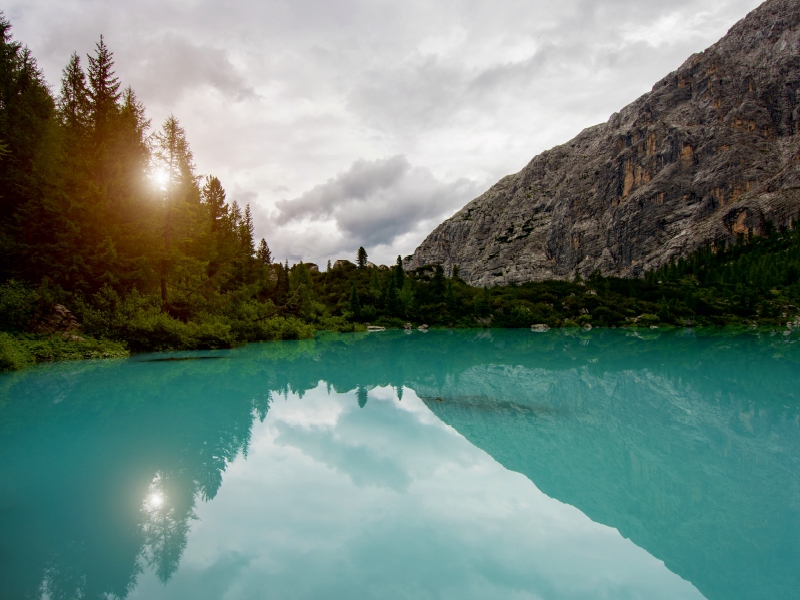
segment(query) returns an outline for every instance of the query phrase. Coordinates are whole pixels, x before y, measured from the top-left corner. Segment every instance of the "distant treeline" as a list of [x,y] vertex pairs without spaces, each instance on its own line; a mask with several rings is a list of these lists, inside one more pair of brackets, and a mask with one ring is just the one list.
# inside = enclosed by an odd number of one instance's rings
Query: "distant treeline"
[[[528,327],[535,324],[545,324],[553,327],[598,326],[607,327],[696,326],[752,325],[774,327],[798,319],[800,300],[800,230],[794,225],[783,232],[773,231],[762,237],[741,236],[735,246],[702,249],[647,275],[642,279],[625,279],[603,276],[598,272],[585,281],[579,277],[571,281],[544,281],[480,289],[468,285],[460,278],[456,267],[450,279],[438,264],[404,272],[399,258],[396,266],[389,270],[344,264],[323,273],[304,275],[310,293],[297,304],[298,316],[313,323],[315,311],[342,314],[349,320],[387,326],[402,326],[407,321],[445,327]],[[305,265],[296,265],[291,272],[308,270]]]
[[[597,273],[586,281],[551,281],[482,289],[466,285],[455,268],[450,278],[437,264],[406,272],[400,259],[391,268],[370,266],[365,249],[359,249],[355,264],[342,261],[321,270],[310,264],[274,264],[266,240],[255,241],[250,207],[228,201],[222,184],[215,176],[198,176],[185,132],[172,115],[154,132],[132,88],[123,88],[113,71],[113,56],[102,37],[85,63],[74,53],[64,69],[59,93],[54,97],[29,50],[12,39],[10,23],[0,15],[0,332],[0,371],[36,360],[83,355],[117,355],[126,349],[133,351],[228,347],[248,341],[312,337],[314,330],[354,331],[367,324],[400,327],[407,323],[447,327],[601,326],[776,325],[796,316],[800,297],[800,241],[796,227],[759,238],[744,235],[734,247],[703,250],[638,280],[606,278]],[[63,335],[56,344],[46,322],[56,303],[68,307],[82,325],[80,336],[109,341],[106,345],[83,339],[84,350],[65,349]]]

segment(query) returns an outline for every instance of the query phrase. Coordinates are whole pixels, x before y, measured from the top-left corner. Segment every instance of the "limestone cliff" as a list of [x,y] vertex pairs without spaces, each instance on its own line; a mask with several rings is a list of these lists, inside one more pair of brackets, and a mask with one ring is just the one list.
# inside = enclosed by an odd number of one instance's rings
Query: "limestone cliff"
[[624,277],[636,276],[709,243],[735,241],[737,234],[760,233],[768,221],[782,227],[800,213],[800,4],[797,0],[769,0],[736,24],[720,41],[702,53],[693,55],[677,70],[658,82],[650,92],[612,116],[607,123],[586,129],[569,142],[538,155],[519,173],[505,177],[434,230],[407,261],[408,269],[438,262],[448,271],[457,264],[462,277],[474,286],[589,275],[596,270]]

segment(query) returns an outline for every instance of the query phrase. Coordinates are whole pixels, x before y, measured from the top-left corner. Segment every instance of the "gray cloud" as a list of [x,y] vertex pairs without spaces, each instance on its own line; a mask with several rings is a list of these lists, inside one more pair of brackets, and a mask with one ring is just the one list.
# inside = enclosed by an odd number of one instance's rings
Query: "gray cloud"
[[444,214],[459,207],[477,194],[476,183],[463,178],[450,182],[439,181],[427,168],[413,167],[405,156],[398,155],[389,158],[371,161],[359,159],[346,171],[292,200],[283,200],[276,203],[278,212],[276,223],[283,224],[305,220],[317,221],[331,219],[352,245],[366,245],[390,244],[398,237],[415,229],[419,223]]
[[351,110],[363,115],[371,125],[382,130],[393,130],[400,124],[419,130],[437,124],[441,125],[465,100],[463,96],[468,83],[468,74],[460,69],[445,65],[434,56],[420,56],[407,64],[390,67],[376,68],[366,73],[361,81],[352,91],[348,99]]
[[231,62],[226,51],[212,47],[193,44],[173,35],[167,35],[158,42],[145,45],[143,52],[127,70],[131,81],[141,93],[151,100],[166,105],[174,104],[184,95],[201,86],[207,86],[236,101],[255,96],[255,92]]
[[228,190],[251,190],[258,235],[266,235],[276,255],[321,261],[339,251],[351,256],[359,244],[372,244],[387,256],[410,253],[435,224],[488,185],[525,165],[534,155],[568,139],[587,126],[602,122],[696,52],[716,41],[761,0],[501,0],[442,0],[438,2],[374,0],[217,1],[105,0],[8,0],[5,7],[16,37],[30,46],[54,89],[71,52],[88,53],[102,32],[115,55],[117,73],[124,85],[132,84],[156,125],[173,112],[187,130],[199,171],[218,175]]
[[247,190],[236,184],[235,184],[231,193],[230,194],[230,199],[237,201],[239,205],[243,206],[247,204],[254,204],[258,195],[257,191]]

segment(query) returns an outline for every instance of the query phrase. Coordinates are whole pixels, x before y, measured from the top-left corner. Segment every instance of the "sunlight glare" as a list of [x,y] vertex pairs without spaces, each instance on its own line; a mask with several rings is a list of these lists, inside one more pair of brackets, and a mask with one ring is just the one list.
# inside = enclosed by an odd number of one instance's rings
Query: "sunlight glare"
[[169,175],[166,169],[162,168],[157,168],[152,171],[151,178],[157,187],[162,190],[165,190],[169,181]]

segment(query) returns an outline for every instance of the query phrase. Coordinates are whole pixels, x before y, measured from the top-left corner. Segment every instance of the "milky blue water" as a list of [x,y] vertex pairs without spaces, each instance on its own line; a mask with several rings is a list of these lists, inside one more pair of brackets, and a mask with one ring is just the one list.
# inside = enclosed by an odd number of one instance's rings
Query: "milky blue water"
[[124,361],[61,363],[0,377],[0,598],[353,599],[603,598],[682,599],[800,599],[800,380],[800,334],[709,335],[698,332],[554,331],[494,330],[326,335],[310,341],[257,344],[230,351],[138,356]]

